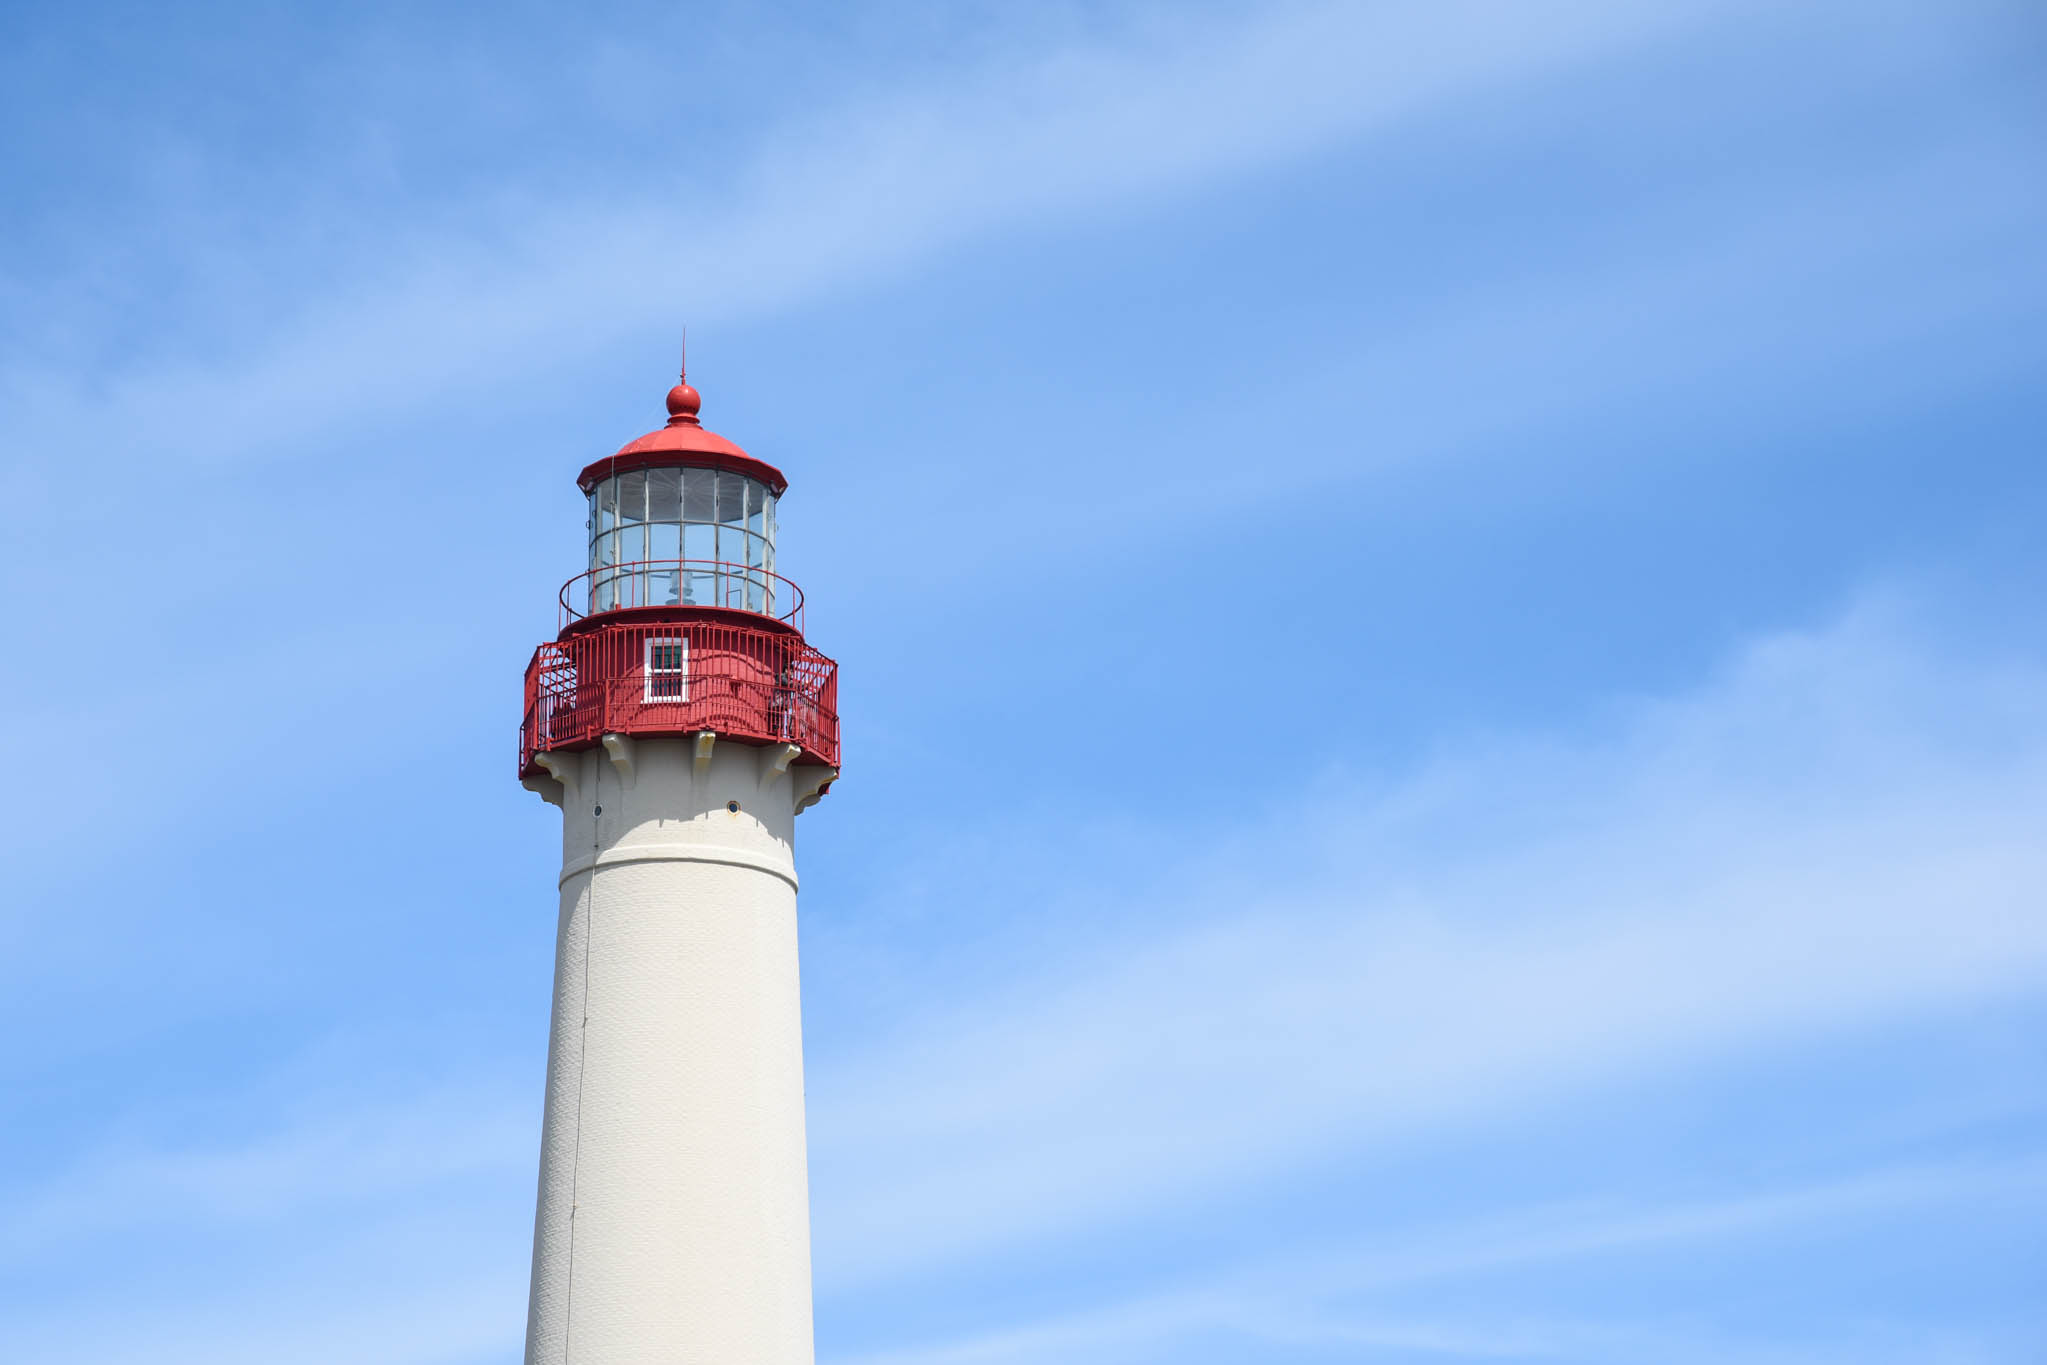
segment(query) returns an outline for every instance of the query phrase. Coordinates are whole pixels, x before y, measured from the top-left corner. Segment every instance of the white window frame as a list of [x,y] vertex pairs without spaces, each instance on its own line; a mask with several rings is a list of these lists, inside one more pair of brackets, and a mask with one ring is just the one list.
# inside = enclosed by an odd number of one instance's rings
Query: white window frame
[[[643,702],[663,704],[687,703],[689,688],[689,640],[685,637],[651,637],[645,641],[643,652]],[[671,646],[679,650],[679,666],[658,668],[654,665],[656,648]],[[655,693],[656,678],[675,678],[679,680],[679,690],[672,695]]]

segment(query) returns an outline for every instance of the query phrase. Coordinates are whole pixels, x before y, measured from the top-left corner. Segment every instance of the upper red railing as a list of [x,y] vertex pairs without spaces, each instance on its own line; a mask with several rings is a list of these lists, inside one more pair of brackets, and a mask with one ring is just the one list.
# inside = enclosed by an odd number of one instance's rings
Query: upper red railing
[[765,568],[704,559],[663,559],[598,566],[570,579],[560,591],[558,628],[611,611],[638,607],[703,606],[750,612],[777,621],[801,634],[805,626],[802,590],[790,580]]

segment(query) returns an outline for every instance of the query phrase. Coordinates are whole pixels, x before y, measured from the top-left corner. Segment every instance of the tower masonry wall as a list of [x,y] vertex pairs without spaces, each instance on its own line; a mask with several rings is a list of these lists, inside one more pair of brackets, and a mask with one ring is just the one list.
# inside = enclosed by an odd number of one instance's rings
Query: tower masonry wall
[[610,738],[602,748],[541,756],[549,776],[528,783],[563,810],[564,851],[526,1365],[641,1365],[689,1360],[811,1365],[813,1353],[793,830],[796,813],[834,773],[792,761],[794,751],[693,738]]

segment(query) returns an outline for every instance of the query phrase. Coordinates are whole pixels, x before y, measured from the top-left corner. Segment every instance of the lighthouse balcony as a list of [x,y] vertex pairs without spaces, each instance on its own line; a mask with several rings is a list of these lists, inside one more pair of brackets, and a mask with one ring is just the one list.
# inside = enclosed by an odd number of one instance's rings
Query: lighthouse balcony
[[539,646],[530,662],[525,679],[525,710],[520,737],[519,768],[522,777],[536,772],[539,753],[592,747],[611,734],[678,737],[707,731],[742,743],[795,745],[801,752],[796,761],[838,767],[840,752],[836,663],[809,646],[787,618],[715,606],[694,608],[681,602],[636,603],[597,614],[577,614],[557,640]]

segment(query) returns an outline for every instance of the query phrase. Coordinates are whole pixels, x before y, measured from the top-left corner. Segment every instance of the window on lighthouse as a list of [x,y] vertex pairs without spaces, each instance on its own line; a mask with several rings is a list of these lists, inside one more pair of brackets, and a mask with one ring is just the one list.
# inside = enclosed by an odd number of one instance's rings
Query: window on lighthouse
[[691,468],[655,468],[626,472],[600,481],[590,492],[590,611],[606,611],[621,607],[676,605],[717,606],[774,615],[789,608],[775,578],[775,496],[760,482],[733,472]]
[[644,701],[686,701],[688,697],[688,642],[681,638],[657,639],[646,641],[644,670],[645,684],[643,696]]

